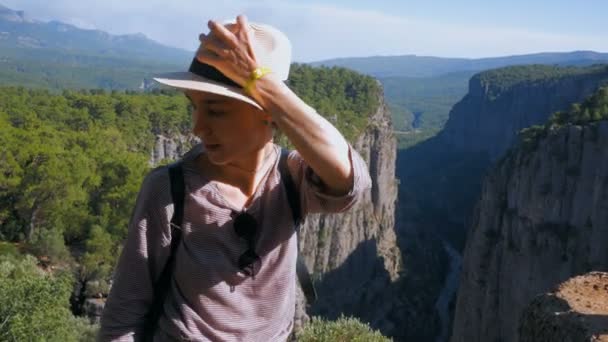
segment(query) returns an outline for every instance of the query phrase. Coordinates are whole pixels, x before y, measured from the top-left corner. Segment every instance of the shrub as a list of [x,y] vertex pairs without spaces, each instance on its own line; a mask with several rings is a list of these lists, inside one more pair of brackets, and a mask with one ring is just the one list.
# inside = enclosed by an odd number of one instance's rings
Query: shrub
[[52,275],[43,271],[38,268],[36,259],[31,256],[27,256],[19,260],[13,257],[0,257],[0,341],[78,341],[84,330],[77,328],[82,326],[69,310],[69,298],[72,288],[72,279],[68,273]]
[[392,340],[373,330],[366,324],[361,322],[355,318],[341,316],[337,321],[328,321],[318,317],[313,317],[311,321],[307,324],[297,336],[298,341],[303,342],[348,342],[352,341],[369,342],[383,342]]
[[45,229],[36,232],[31,241],[28,242],[26,247],[28,252],[38,257],[47,258],[52,262],[56,263],[59,262],[70,262],[70,255],[68,250],[64,243],[63,235],[60,231],[53,229]]

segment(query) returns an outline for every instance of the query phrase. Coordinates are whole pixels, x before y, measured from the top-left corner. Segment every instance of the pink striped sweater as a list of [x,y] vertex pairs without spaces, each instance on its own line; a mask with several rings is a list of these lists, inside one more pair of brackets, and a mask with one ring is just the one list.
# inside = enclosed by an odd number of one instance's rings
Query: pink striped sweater
[[[246,210],[258,220],[256,252],[261,258],[255,278],[248,277],[238,269],[237,259],[247,248],[246,243],[235,234],[232,223],[236,209],[219,194],[216,182],[207,180],[197,171],[195,161],[204,150],[199,144],[184,156],[184,174],[187,193],[184,212],[182,242],[177,251],[174,278],[154,337],[154,341],[285,341],[292,331],[295,306],[297,241],[286,193],[280,182],[278,166],[279,147],[275,146],[275,163],[263,180]],[[151,280],[158,278],[168,256],[171,240],[169,221],[173,212],[169,187],[169,179],[166,167],[161,167],[152,171],[143,182],[129,227],[129,233],[116,269],[114,281],[102,317],[98,341],[139,341],[144,315],[153,300],[153,286]],[[359,154],[351,147],[350,156],[354,174],[352,190],[345,196],[335,197],[324,193],[322,183],[295,150],[289,154],[288,167],[301,196],[302,214],[315,213],[343,212],[352,206],[359,196],[372,186],[366,164]]]

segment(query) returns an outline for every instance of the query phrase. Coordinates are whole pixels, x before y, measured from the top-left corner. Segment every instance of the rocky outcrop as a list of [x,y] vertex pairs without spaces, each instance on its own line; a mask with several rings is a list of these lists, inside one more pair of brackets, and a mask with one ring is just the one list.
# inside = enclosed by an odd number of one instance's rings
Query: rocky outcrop
[[532,149],[521,147],[512,151],[500,161],[485,181],[465,250],[460,288],[457,301],[452,342],[501,341],[517,341],[520,314],[535,295],[549,291],[555,286],[573,276],[595,270],[605,272],[608,268],[608,229],[608,126],[608,120],[582,126],[570,125],[549,131]]
[[92,324],[99,324],[101,320],[102,313],[105,305],[104,299],[98,298],[87,298],[84,303],[83,308],[83,312],[84,316],[88,317]]
[[370,118],[368,126],[363,134],[354,142],[354,147],[368,163],[372,181],[372,188],[351,210],[344,214],[318,215],[309,216],[301,231],[300,238],[301,254],[316,280],[319,299],[310,309],[310,313],[330,318],[334,318],[342,313],[359,317],[385,332],[400,323],[393,317],[388,317],[393,305],[388,288],[397,277],[400,269],[401,255],[397,244],[395,230],[395,205],[397,194],[397,186],[395,175],[396,141],[392,131],[390,115],[382,100],[381,105]]
[[199,140],[191,134],[187,135],[180,134],[169,136],[161,134],[157,134],[155,140],[154,147],[151,153],[149,163],[151,165],[157,165],[163,162],[176,160],[193,147]]
[[[516,67],[477,74],[469,81],[469,93],[452,108],[449,119],[440,135],[445,145],[469,152],[485,152],[494,161],[516,142],[517,134],[521,129],[535,125],[544,124],[552,113],[568,109],[572,103],[579,103],[602,85],[608,84],[608,66],[585,69],[575,69],[571,72],[566,68],[546,71],[547,67],[540,67],[536,70],[529,67]],[[501,85],[522,74],[527,73],[520,81],[512,81],[505,90]],[[556,72],[556,77],[542,78],[542,72]]]
[[521,324],[519,330],[519,341],[524,342],[585,341],[602,342],[608,342],[608,273],[594,272],[570,279],[559,285],[553,292],[537,296],[525,310],[520,320]]

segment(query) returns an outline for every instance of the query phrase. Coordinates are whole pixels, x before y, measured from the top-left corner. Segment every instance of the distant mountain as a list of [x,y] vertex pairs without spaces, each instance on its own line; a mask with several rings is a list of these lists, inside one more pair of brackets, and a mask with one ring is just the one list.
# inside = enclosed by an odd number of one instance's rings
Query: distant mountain
[[514,56],[475,59],[430,57],[410,55],[400,56],[384,56],[334,59],[310,63],[314,65],[336,66],[345,67],[378,78],[384,86],[387,102],[392,112],[395,128],[400,131],[409,131],[414,130],[425,131],[422,135],[409,134],[400,136],[400,146],[405,147],[438,132],[446,121],[450,109],[466,94],[469,78],[478,72],[510,66],[523,65],[533,65],[586,66],[596,64],[608,63],[608,53],[601,53],[590,51],[576,51],[561,53],[542,53]]
[[0,20],[12,21],[19,22],[26,22],[31,21],[25,17],[25,13],[22,11],[15,11],[8,8],[0,4]]
[[28,19],[24,11],[15,11],[0,5],[0,48],[40,48],[64,50],[74,53],[90,55],[139,59],[172,64],[179,64],[192,58],[193,52],[166,46],[149,39],[141,33],[125,35],[112,35],[100,30],[88,30],[79,28],[75,26],[57,21],[44,22]]
[[65,88],[85,88],[136,89],[145,85],[144,80],[157,73],[183,69],[192,58],[193,52],[166,46],[149,39],[141,33],[126,35],[112,35],[102,31],[82,29],[75,26],[57,21],[44,22],[31,19],[22,11],[16,11],[0,5],[0,84],[9,85],[22,85],[30,87]]
[[608,53],[601,53],[590,51],[576,51],[561,53],[542,53],[492,58],[469,59],[463,58],[446,58],[410,55],[396,56],[382,56],[332,59],[310,63],[314,65],[337,66],[346,67],[362,73],[371,75],[378,78],[393,77],[432,77],[450,73],[469,71],[474,72],[514,65],[539,64],[549,64],[581,66],[608,62]]

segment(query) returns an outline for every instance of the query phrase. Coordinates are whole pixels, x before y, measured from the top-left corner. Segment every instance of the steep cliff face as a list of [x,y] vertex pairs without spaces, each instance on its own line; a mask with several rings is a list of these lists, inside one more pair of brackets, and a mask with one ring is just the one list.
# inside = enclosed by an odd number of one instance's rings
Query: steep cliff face
[[520,314],[536,294],[547,292],[570,277],[593,270],[604,271],[608,270],[608,229],[608,126],[608,120],[582,126],[570,125],[552,130],[531,149],[522,147],[514,150],[505,157],[485,180],[467,243],[451,342],[499,341],[517,341]]
[[372,188],[347,214],[315,215],[308,217],[301,230],[300,241],[301,254],[310,270],[314,273],[319,299],[311,309],[311,313],[332,318],[342,313],[356,316],[373,323],[383,322],[383,329],[391,324],[387,313],[391,310],[391,302],[384,291],[397,278],[400,268],[401,256],[397,244],[395,230],[395,205],[397,194],[397,186],[395,175],[396,141],[393,135],[390,115],[383,101],[381,105],[370,118],[368,127],[355,143],[354,147],[368,163],[372,180]]
[[[438,255],[443,252],[443,242],[446,242],[459,252],[464,249],[465,237],[473,222],[475,204],[479,199],[483,178],[493,163],[514,140],[518,130],[533,123],[544,123],[554,110],[568,108],[573,102],[580,102],[600,85],[608,82],[608,68],[599,66],[588,68],[568,68],[533,66],[524,66],[499,69],[478,74],[471,79],[469,93],[453,109],[445,128],[439,135],[410,148],[398,151],[397,176],[400,180],[399,193],[399,239],[419,237],[422,231],[429,235],[421,241],[423,247],[418,251],[408,246],[403,250],[412,254],[405,257],[405,268],[413,274],[430,274],[426,282],[409,282],[406,293],[413,295],[440,288],[442,282],[447,290],[456,284],[448,284],[445,273],[449,270],[447,256],[438,261],[424,255]],[[432,301],[445,295],[436,290],[433,297],[427,296],[416,306],[418,314],[436,303]],[[433,334],[422,336],[417,340],[429,340]],[[440,317],[445,317],[447,313],[442,312]],[[425,322],[431,321],[432,317],[428,317]]]
[[157,134],[155,138],[154,147],[150,154],[149,165],[157,165],[164,161],[176,160],[188,151],[193,146],[199,141],[195,136],[182,134],[169,136]]
[[[549,67],[516,67],[487,72],[475,75],[469,82],[469,92],[451,111],[449,119],[440,135],[446,144],[463,151],[488,153],[491,160],[499,158],[516,140],[516,133],[524,128],[543,123],[556,111],[565,110],[573,103],[580,102],[602,85],[607,84],[608,76],[608,67],[596,67],[584,69],[577,69],[557,68],[557,72]],[[556,72],[556,77],[544,77],[547,72]],[[525,75],[519,80],[512,79],[520,74]],[[502,76],[507,72],[509,76]]]

